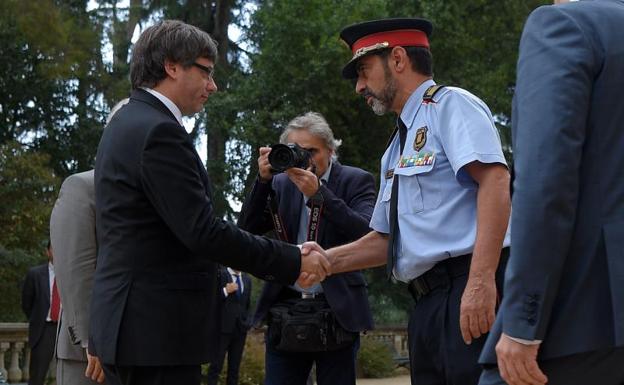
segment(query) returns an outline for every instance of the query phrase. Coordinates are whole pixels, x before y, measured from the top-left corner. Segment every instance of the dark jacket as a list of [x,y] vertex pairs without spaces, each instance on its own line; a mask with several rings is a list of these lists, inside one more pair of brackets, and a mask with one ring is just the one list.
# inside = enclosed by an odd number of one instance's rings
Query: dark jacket
[[218,344],[212,343],[218,335],[218,314],[216,310],[217,263],[252,273],[260,278],[292,284],[300,274],[300,252],[296,247],[250,234],[214,215],[210,181],[191,139],[169,110],[156,97],[141,89],[132,92],[129,103],[120,109],[105,129],[98,148],[95,170],[95,183],[98,256],[91,305],[90,348],[107,364],[133,366],[194,365],[209,361],[214,357]]
[[[351,242],[370,232],[369,223],[375,203],[375,182],[371,174],[358,168],[343,165],[334,161],[327,184],[319,187],[324,200],[318,234],[318,243],[325,249]],[[302,194],[285,174],[277,174],[271,184],[256,181],[252,191],[244,203],[238,225],[256,234],[263,234],[273,229],[273,225],[267,205],[270,188],[274,189],[279,205],[278,209],[289,240],[296,240],[302,204]],[[321,283],[328,302],[337,319],[344,328],[351,331],[369,330],[373,328],[373,322],[367,297],[366,283],[360,271],[331,275]],[[254,318],[254,323],[260,322],[266,315],[269,309],[279,298],[284,286],[276,283],[266,283],[263,288]]]
[[48,263],[32,267],[28,271],[22,287],[22,309],[29,321],[29,335],[28,342],[31,349],[35,347],[39,341],[41,337],[50,307],[50,291]]

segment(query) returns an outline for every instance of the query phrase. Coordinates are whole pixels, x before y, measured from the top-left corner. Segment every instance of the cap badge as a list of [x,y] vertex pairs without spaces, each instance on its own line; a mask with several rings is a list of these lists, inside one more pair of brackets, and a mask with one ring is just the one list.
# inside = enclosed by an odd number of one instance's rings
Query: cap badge
[[383,42],[372,45],[359,48],[355,53],[352,60],[356,58],[358,58],[365,55],[370,52],[381,49],[388,48],[389,46],[389,42],[385,41]]

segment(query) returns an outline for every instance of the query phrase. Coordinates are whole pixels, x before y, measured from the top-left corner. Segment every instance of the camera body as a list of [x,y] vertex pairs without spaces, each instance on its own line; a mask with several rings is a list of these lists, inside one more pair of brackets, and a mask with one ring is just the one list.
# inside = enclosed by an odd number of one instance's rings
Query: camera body
[[283,172],[287,169],[294,167],[306,169],[310,166],[311,156],[310,152],[297,145],[296,143],[289,143],[287,144],[275,144],[270,146],[272,150],[269,154],[268,159],[274,173],[279,173]]

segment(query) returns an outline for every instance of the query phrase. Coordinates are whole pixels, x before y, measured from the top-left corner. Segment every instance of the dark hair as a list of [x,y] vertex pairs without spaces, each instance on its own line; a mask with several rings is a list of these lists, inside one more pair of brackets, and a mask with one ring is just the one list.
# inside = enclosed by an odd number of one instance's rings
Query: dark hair
[[151,88],[155,86],[162,80],[166,78],[165,66],[165,60],[169,60],[175,63],[179,63],[186,68],[192,65],[198,58],[203,57],[215,61],[217,56],[217,44],[207,33],[194,26],[175,20],[165,20],[146,29],[140,36],[132,50],[132,58],[130,64],[130,77],[132,88],[147,87]]
[[[433,76],[433,60],[432,55],[429,49],[422,47],[407,46],[409,47],[403,47],[406,51],[407,55],[412,63],[412,70],[425,76]],[[387,59],[390,53],[392,48],[388,48],[373,53],[379,56],[383,59]]]
[[412,68],[414,71],[426,76],[433,76],[433,60],[431,52],[429,49],[422,47],[404,47],[410,60],[412,64]]

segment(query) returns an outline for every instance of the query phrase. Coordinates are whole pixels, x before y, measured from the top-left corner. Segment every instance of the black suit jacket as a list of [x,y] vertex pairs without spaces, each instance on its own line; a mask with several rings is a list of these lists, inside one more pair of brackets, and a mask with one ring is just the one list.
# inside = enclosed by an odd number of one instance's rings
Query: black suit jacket
[[291,283],[298,277],[300,269],[300,252],[296,247],[250,234],[214,215],[208,176],[189,136],[170,111],[156,97],[141,89],[132,92],[130,100],[114,117],[105,129],[98,148],[95,170],[95,183],[98,256],[91,305],[90,348],[107,364],[143,366],[174,365],[193,365],[210,361],[216,353],[217,344],[212,343],[218,336],[219,316],[216,309],[217,263],[248,271],[263,279]]
[[[375,182],[371,174],[358,168],[342,165],[335,160],[327,184],[319,187],[324,200],[318,234],[318,242],[324,249],[348,243],[358,239],[370,231],[369,224],[375,202]],[[267,198],[272,187],[280,204],[278,208],[289,240],[294,242],[297,237],[303,195],[285,174],[278,174],[273,179],[272,184],[256,181],[252,191],[244,203],[238,223],[243,228],[260,235],[273,229],[273,225],[267,205]],[[321,283],[328,302],[337,319],[344,328],[351,331],[369,330],[373,328],[373,322],[367,297],[366,282],[360,271],[332,275]],[[279,298],[284,286],[276,283],[266,283],[258,302],[254,323],[259,323],[266,315],[269,309]]]
[[36,266],[28,270],[22,289],[22,309],[28,318],[29,324],[29,337],[28,341],[31,349],[35,347],[39,341],[41,337],[50,307],[50,293],[48,263]]
[[514,165],[516,174],[511,225],[512,247],[505,275],[504,295],[493,329],[482,352],[481,362],[496,363],[495,347],[502,333],[527,340],[542,340],[537,359],[542,360],[624,346],[624,179],[621,174],[624,164],[624,98],[621,93],[624,88],[624,0],[598,0],[573,2],[537,8],[528,18],[521,40],[514,105],[513,130]]
[[231,293],[226,297],[223,290],[227,283],[233,282],[232,277],[225,267],[220,272],[220,284],[218,294],[222,301],[223,308],[221,322],[221,333],[243,333],[247,332],[251,325],[251,321],[249,315],[250,302],[251,298],[252,282],[250,278],[247,274],[242,273],[241,276],[243,283],[243,292],[240,297],[235,293]]

